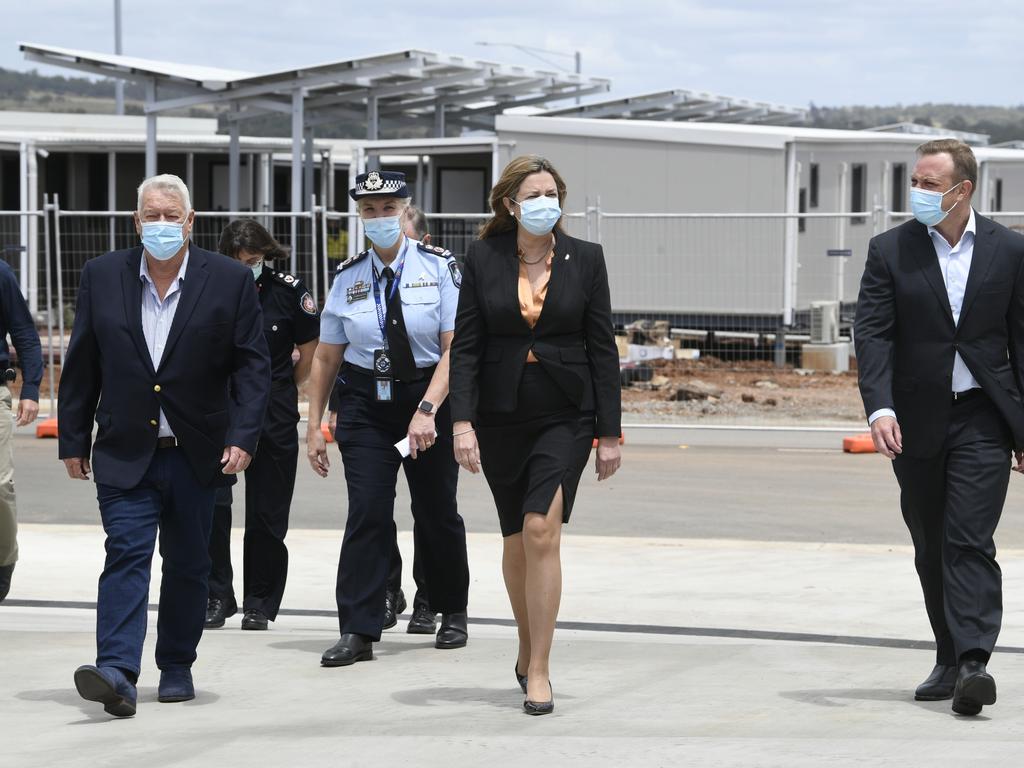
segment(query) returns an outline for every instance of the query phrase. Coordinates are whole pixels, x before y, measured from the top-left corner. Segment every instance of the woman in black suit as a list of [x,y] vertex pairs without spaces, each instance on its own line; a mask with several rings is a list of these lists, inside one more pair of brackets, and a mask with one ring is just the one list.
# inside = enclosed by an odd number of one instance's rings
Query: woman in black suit
[[524,709],[529,714],[546,714],[554,709],[549,676],[549,657],[561,594],[560,527],[569,520],[580,476],[589,458],[595,435],[598,439],[596,470],[599,481],[611,477],[621,464],[619,443],[621,412],[618,354],[614,343],[607,272],[601,246],[569,237],[558,226],[567,186],[554,168],[543,157],[527,156],[512,160],[491,192],[493,215],[466,253],[451,358],[450,390],[455,452],[459,465],[476,474],[482,467],[496,503],[504,541],[503,573],[520,638],[515,672],[526,698]]

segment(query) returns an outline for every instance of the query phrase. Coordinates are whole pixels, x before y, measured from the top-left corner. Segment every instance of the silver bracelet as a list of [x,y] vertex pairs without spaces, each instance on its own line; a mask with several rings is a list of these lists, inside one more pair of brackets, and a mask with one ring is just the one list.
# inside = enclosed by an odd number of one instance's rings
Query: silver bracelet
[[469,429],[458,433],[453,433],[453,437],[456,437],[471,433],[475,431],[474,427]]

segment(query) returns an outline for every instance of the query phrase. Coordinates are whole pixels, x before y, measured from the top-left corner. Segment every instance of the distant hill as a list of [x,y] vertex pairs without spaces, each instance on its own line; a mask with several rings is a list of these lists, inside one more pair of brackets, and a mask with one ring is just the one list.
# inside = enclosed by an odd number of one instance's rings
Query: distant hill
[[813,104],[810,108],[809,122],[815,127],[849,129],[862,129],[900,122],[911,122],[927,125],[940,126],[953,130],[976,132],[990,135],[992,143],[1024,138],[1024,106],[1008,107],[924,103],[918,105],[827,107],[819,107]]
[[[1024,106],[1007,107],[925,103],[916,105],[827,107],[810,104],[809,123],[815,127],[861,129],[905,121],[989,134],[993,143],[1024,138]],[[93,81],[85,78],[41,75],[37,71],[22,72],[0,69],[0,110],[16,110],[91,113],[114,113],[114,83],[108,80]],[[290,118],[286,115],[269,115],[245,122],[246,134],[260,136],[290,136]],[[316,128],[316,136],[327,138],[360,138],[365,136],[365,123],[358,120],[346,120]],[[139,85],[125,84],[126,111],[130,114],[142,114],[143,90]],[[426,132],[418,127],[385,124],[382,128],[383,138],[424,136]],[[211,107],[200,107],[170,113],[184,116],[205,117],[217,116],[219,112]]]

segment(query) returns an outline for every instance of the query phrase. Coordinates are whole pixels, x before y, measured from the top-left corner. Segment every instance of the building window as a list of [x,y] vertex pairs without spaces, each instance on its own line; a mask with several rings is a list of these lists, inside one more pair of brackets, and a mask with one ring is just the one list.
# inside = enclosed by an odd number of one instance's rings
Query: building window
[[892,166],[892,181],[890,203],[890,211],[895,212],[905,212],[907,203],[907,167],[905,163],[897,163]]
[[[865,164],[853,164],[851,168],[851,186],[850,211],[854,213],[867,212],[867,169]],[[866,222],[866,217],[856,217],[851,219],[851,224],[862,224]]]
[[[798,198],[798,207],[799,213],[805,213],[807,210],[807,188],[800,188]],[[806,218],[802,217],[798,217],[798,230],[801,234],[806,231]]]
[[995,190],[993,211],[999,212],[1003,210],[1003,179],[995,179]]
[[809,170],[809,204],[811,208],[818,208],[819,204],[819,164],[811,162]]

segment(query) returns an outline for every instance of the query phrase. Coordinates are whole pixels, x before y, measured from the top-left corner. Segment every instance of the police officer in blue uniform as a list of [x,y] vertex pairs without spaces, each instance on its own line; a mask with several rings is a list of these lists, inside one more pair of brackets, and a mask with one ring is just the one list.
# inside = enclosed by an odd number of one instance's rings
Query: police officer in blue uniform
[[[314,298],[295,277],[264,263],[266,259],[279,264],[287,254],[263,226],[251,219],[238,219],[226,226],[217,250],[248,265],[252,269],[263,312],[264,331],[271,358],[271,394],[257,451],[246,473],[242,630],[267,630],[268,622],[276,619],[285,587],[289,556],[285,543],[298,459],[298,387],[308,376],[319,333],[319,315]],[[218,492],[209,549],[212,562],[206,628],[218,628],[237,611],[230,554],[231,492],[229,488]],[[293,364],[293,352],[297,347],[299,360]]]
[[[321,656],[323,666],[344,666],[373,658],[372,643],[380,639],[384,623],[386,590],[392,551],[395,489],[399,468],[404,470],[409,487],[431,610],[442,615],[434,647],[445,649],[464,647],[468,639],[466,610],[469,580],[464,523],[456,508],[458,468],[453,456],[451,422],[448,406],[448,359],[461,276],[455,261],[404,235],[401,220],[410,197],[403,173],[374,171],[359,175],[351,192],[372,248],[342,263],[322,313],[320,337],[311,372],[307,454],[314,472],[325,478],[331,468],[321,424],[330,391],[340,370],[336,438],[341,449],[349,502],[336,588],[341,638]],[[407,439],[409,454],[405,459],[395,446]]]

